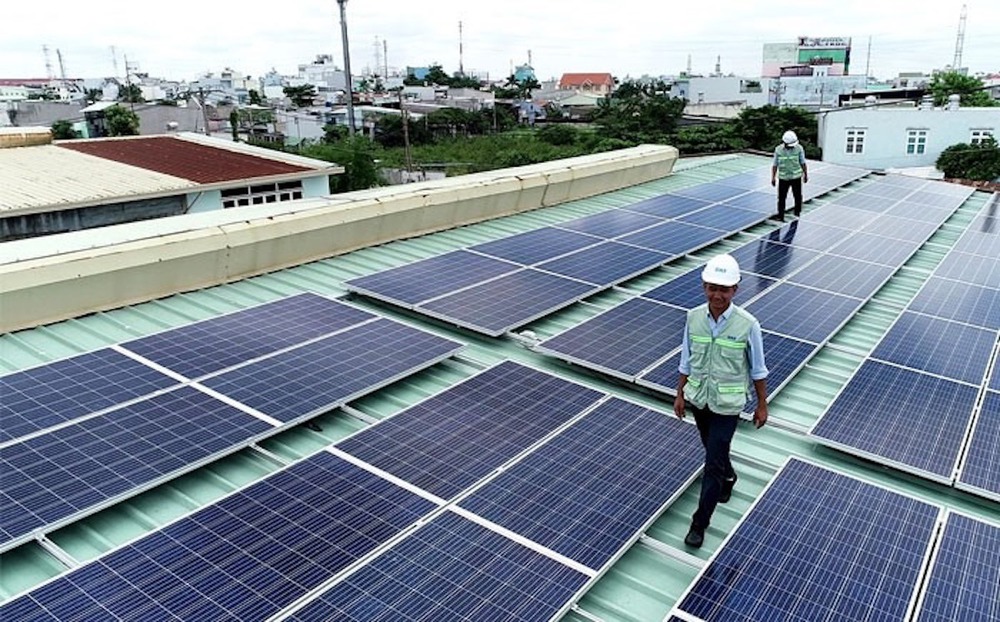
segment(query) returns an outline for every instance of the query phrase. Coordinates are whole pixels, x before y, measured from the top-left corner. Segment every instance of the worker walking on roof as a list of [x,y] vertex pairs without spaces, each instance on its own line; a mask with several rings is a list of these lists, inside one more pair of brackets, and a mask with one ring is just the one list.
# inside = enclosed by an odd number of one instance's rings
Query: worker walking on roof
[[702,546],[705,530],[718,503],[727,503],[737,479],[730,458],[730,445],[752,384],[758,402],[752,419],[758,429],[767,422],[766,379],[768,372],[764,358],[762,332],[759,322],[754,316],[731,302],[741,277],[738,263],[731,255],[723,254],[710,259],[701,274],[707,302],[689,311],[682,341],[674,411],[679,418],[684,419],[686,405],[691,407],[705,451],[705,461],[698,508],[694,515],[684,544],[696,548]]
[[791,189],[795,203],[794,210],[795,216],[801,216],[802,200],[802,183],[808,183],[808,173],[804,150],[799,143],[795,132],[790,130],[785,132],[782,138],[782,143],[775,148],[771,172],[771,185],[778,188],[778,219],[784,221],[788,191]]

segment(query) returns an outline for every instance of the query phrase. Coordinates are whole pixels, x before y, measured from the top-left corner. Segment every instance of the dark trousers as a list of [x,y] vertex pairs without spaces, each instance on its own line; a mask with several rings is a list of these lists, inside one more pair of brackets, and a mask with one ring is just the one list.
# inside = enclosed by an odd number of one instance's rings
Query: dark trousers
[[790,179],[786,180],[782,179],[778,179],[778,217],[783,220],[785,216],[787,195],[790,188],[795,202],[794,213],[797,217],[801,214],[802,202],[802,179],[801,178]]
[[702,479],[699,506],[692,519],[692,525],[704,529],[708,527],[711,517],[715,510],[725,480],[736,478],[730,459],[730,446],[740,417],[736,415],[721,415],[706,409],[692,408],[705,452],[705,463]]

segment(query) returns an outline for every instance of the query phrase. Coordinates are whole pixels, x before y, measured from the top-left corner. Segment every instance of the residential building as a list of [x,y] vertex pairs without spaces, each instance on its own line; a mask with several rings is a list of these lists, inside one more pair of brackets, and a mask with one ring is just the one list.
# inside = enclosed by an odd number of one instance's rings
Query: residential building
[[809,67],[802,75],[783,75],[775,81],[777,105],[801,107],[812,110],[837,107],[840,95],[867,90],[867,76],[833,75],[827,72],[828,67]]
[[563,90],[602,95],[607,95],[614,91],[615,83],[611,73],[564,73],[561,77],[558,84],[558,89]]
[[742,102],[744,106],[753,108],[777,103],[777,96],[775,90],[778,80],[771,78],[753,78],[733,76],[689,77],[678,77],[671,86],[671,95],[685,99],[691,104],[729,104]]
[[765,77],[780,77],[797,68],[818,67],[826,67],[830,76],[850,75],[851,37],[814,37],[800,36],[794,41],[764,44],[763,49],[763,61],[761,75]]

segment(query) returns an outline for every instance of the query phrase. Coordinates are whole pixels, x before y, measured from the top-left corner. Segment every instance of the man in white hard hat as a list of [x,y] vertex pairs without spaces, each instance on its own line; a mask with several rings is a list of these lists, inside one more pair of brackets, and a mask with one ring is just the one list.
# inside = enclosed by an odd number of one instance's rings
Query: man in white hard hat
[[683,420],[686,406],[693,412],[705,451],[705,462],[698,508],[695,513],[684,544],[696,548],[702,546],[705,531],[717,504],[728,502],[737,478],[730,459],[730,445],[752,384],[757,400],[753,421],[758,429],[767,422],[766,381],[768,370],[765,364],[761,326],[755,317],[731,302],[740,282],[740,270],[737,262],[730,254],[721,254],[709,260],[701,274],[707,302],[689,311],[683,337],[674,410],[676,415]]
[[787,197],[790,188],[795,202],[794,211],[795,216],[801,216],[802,200],[802,183],[808,183],[808,173],[804,150],[799,143],[795,132],[790,130],[785,132],[782,138],[782,143],[775,148],[771,171],[771,185],[778,188],[778,219],[784,221]]

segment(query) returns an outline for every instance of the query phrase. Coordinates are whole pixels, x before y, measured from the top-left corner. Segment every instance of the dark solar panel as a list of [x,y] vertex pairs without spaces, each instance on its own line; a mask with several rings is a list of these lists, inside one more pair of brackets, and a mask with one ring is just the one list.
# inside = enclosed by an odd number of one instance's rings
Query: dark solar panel
[[6,442],[151,393],[177,383],[177,381],[112,349],[106,348],[0,377],[0,442]]
[[949,512],[924,592],[921,597],[916,622],[988,622],[1000,616],[1000,564],[1000,526],[955,513]]
[[994,364],[992,376],[989,382],[989,388],[1000,391],[1000,362],[995,362]]
[[594,237],[554,227],[545,227],[470,247],[469,250],[475,251],[524,265],[529,265],[544,261],[601,242]]
[[216,317],[124,343],[124,347],[154,362],[189,378],[199,377],[246,361],[374,318],[374,314],[318,295],[306,293],[282,299],[255,307]]
[[351,280],[345,283],[348,289],[409,306],[512,272],[518,269],[517,265],[463,250],[459,250]]
[[711,202],[667,193],[662,195],[641,201],[633,204],[622,206],[623,209],[661,218],[673,218],[708,206]]
[[598,401],[603,394],[578,384],[509,361],[505,361],[338,443],[338,448],[441,498],[449,499],[475,483]]
[[916,594],[940,510],[935,506],[818,466],[792,459],[788,462],[734,532],[682,596],[675,610],[708,622],[755,622],[763,620],[907,620]]
[[323,412],[433,364],[455,353],[462,347],[459,343],[386,319],[374,321],[223,373],[203,381],[204,385],[282,422],[287,423]]
[[[800,370],[817,350],[817,345],[764,331],[763,335],[765,362],[768,369],[767,385],[767,396],[768,402],[792,376]],[[753,412],[758,404],[755,392],[751,388],[749,400],[743,411]]]
[[634,298],[559,334],[543,342],[538,348],[542,351],[604,371],[613,375],[629,379],[680,345],[687,314],[684,310],[641,298]]
[[870,211],[841,206],[834,203],[827,205],[803,215],[801,220],[807,223],[824,224],[852,230],[864,230],[875,219],[879,217],[879,213]]
[[894,268],[864,261],[831,255],[822,255],[790,277],[789,281],[828,291],[866,299],[879,290],[895,271]]
[[456,621],[460,620],[526,622],[547,622],[554,619],[589,580],[588,576],[452,512],[447,511],[307,604],[288,619],[303,622],[326,622],[333,620],[348,622],[391,621]]
[[674,255],[682,255],[693,251],[718,240],[725,235],[722,231],[675,221],[670,221],[621,238],[618,241]]
[[861,232],[859,233],[849,233],[844,240],[829,249],[829,253],[885,265],[896,268],[902,265],[916,250],[921,245],[916,242],[908,242],[891,239],[881,236]]
[[744,193],[747,189],[726,185],[723,183],[705,183],[672,191],[679,195],[715,202],[722,201]]
[[777,243],[763,237],[755,241],[751,242],[730,252],[737,261],[742,271],[755,273],[780,279],[786,277],[819,255],[820,253],[803,248]]
[[433,510],[434,504],[324,451],[144,537],[0,606],[0,620],[222,620],[264,620],[284,609]]
[[600,570],[615,559],[620,551],[632,542],[652,519],[691,482],[703,465],[704,453],[696,427],[666,414],[615,398],[596,409],[460,502],[461,507],[595,570]]
[[1000,289],[1000,258],[986,258],[976,255],[955,251],[947,255],[938,266],[935,272],[935,276],[952,279],[995,289]]
[[993,289],[932,276],[926,283],[910,304],[910,310],[993,329],[1000,329],[1000,290]]
[[726,199],[723,204],[724,205],[745,209],[766,214],[771,214],[776,213],[777,207],[777,200],[775,194],[764,192],[754,191],[746,194]]
[[770,290],[763,296],[747,305],[746,309],[758,319],[764,329],[815,343],[823,343],[841,327],[856,311],[862,304],[862,300],[828,292],[816,290],[789,283],[781,283]]
[[748,210],[724,205],[715,205],[680,217],[677,221],[713,228],[728,233],[738,231],[762,222],[767,218],[764,212]]
[[530,269],[525,269],[421,305],[419,311],[492,336],[496,336],[592,294],[600,289],[590,284]]
[[609,286],[647,271],[669,260],[670,255],[611,241],[602,243],[538,265],[538,269],[601,286]]
[[636,381],[637,384],[651,388],[658,391],[666,392],[672,395],[676,394],[676,389],[679,376],[678,368],[680,359],[679,351],[655,367],[639,377]]
[[[703,268],[698,267],[683,274],[662,285],[642,294],[642,297],[667,303],[690,309],[706,302],[706,297],[701,276]],[[736,304],[741,305],[778,282],[773,279],[759,275],[748,273],[741,279],[737,291],[732,300]]]
[[811,431],[812,436],[846,451],[860,454],[909,471],[919,471],[932,479],[947,482],[951,481],[976,400],[978,388],[872,360],[866,360]]
[[997,333],[990,330],[917,313],[903,312],[873,352],[871,357],[977,385],[981,384],[995,344]]
[[959,487],[967,487],[1000,501],[1000,393],[986,390],[977,420],[969,441],[965,460],[958,479]]
[[826,251],[834,245],[849,236],[852,232],[842,228],[808,222],[800,220],[796,220],[770,233],[765,238],[770,242],[779,242],[799,248],[820,251]]
[[613,209],[558,224],[559,227],[606,238],[614,238],[662,222],[661,218],[652,217],[647,215],[618,209]]
[[190,387],[182,387],[0,449],[0,470],[3,474],[3,487],[0,491],[0,550],[22,541],[36,530],[49,530],[84,512],[91,512],[110,502],[139,492],[164,477],[188,471],[202,461],[246,445],[255,437],[273,429],[271,425]]

